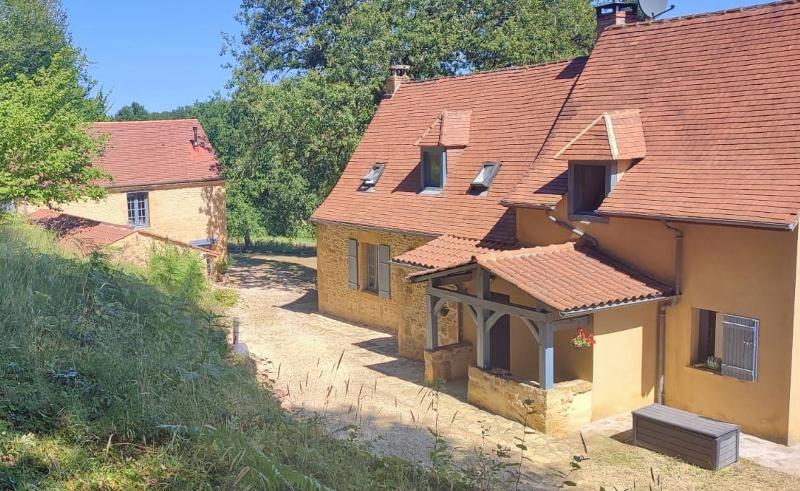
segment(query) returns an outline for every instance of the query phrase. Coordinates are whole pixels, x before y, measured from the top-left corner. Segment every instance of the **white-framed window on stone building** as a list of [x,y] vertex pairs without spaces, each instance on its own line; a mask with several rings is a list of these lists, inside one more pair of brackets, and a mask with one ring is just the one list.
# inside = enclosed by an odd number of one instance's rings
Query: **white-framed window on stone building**
[[149,226],[149,199],[147,192],[135,192],[127,194],[127,204],[128,224],[135,227],[145,227]]

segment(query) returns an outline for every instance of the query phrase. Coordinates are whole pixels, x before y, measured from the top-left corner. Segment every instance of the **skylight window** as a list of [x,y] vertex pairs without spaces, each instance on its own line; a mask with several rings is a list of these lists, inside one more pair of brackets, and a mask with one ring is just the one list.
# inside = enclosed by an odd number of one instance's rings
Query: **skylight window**
[[375,163],[371,168],[369,172],[362,178],[361,190],[365,191],[373,189],[379,180],[385,168],[385,163]]
[[481,167],[479,172],[470,185],[471,190],[479,192],[487,191],[492,182],[496,176],[500,168],[500,164],[497,162],[485,162]]

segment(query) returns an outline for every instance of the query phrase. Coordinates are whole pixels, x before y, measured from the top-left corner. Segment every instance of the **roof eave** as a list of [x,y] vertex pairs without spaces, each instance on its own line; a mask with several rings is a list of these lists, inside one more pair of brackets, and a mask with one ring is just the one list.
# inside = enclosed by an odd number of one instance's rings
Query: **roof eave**
[[672,301],[679,298],[679,295],[660,295],[636,300],[610,303],[601,305],[575,309],[559,310],[559,315],[563,318],[567,318],[578,317],[593,313],[617,308],[656,302],[661,302]]
[[339,220],[325,219],[312,216],[309,220],[310,222],[315,224],[334,225],[344,226],[366,230],[369,230],[418,236],[435,238],[443,234],[441,233],[435,233],[416,231],[398,228],[376,226],[372,225],[366,225],[347,221]]
[[695,217],[684,217],[656,214],[648,214],[624,212],[609,212],[601,211],[597,215],[610,217],[633,218],[652,220],[713,225],[724,226],[732,226],[749,228],[792,231],[796,228],[798,223],[797,218],[791,222],[761,222],[749,220],[732,220]]

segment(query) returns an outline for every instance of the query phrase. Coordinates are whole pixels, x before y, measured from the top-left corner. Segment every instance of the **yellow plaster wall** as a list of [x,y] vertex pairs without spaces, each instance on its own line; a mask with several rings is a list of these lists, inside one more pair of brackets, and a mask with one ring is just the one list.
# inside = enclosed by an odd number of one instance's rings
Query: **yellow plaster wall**
[[[744,431],[779,442],[796,441],[800,430],[800,416],[796,410],[790,414],[790,381],[800,370],[792,356],[793,345],[800,345],[794,336],[797,262],[797,232],[683,223],[675,225],[684,231],[683,293],[679,303],[667,309],[665,379],[667,404],[707,416],[740,424]],[[698,308],[757,318],[761,322],[758,358],[758,380],[753,384],[689,367],[694,339],[693,311]],[[616,218],[611,218],[606,222],[574,222],[573,225],[597,238],[602,250],[653,277],[670,284],[674,281],[675,237],[660,221]],[[577,238],[565,229],[549,221],[542,210],[517,209],[518,236],[523,244],[534,245],[558,243]],[[613,363],[621,357],[631,357],[627,348],[638,343],[628,331],[613,336],[621,346],[594,362],[594,383],[593,398],[599,412],[604,399],[603,386],[604,370],[625,374]],[[652,313],[643,314],[641,320],[631,319],[631,323],[646,326],[654,318]],[[554,214],[562,220],[567,220],[562,199]],[[651,349],[639,348],[639,354],[655,353],[656,340],[653,336]],[[649,361],[646,355],[640,363]],[[643,365],[638,371],[645,374]]]
[[[108,254],[111,259],[122,263],[138,265],[142,267],[146,265],[153,250],[162,247],[165,243],[165,241],[137,233],[134,233],[104,248],[103,251]],[[190,248],[186,248],[195,254],[202,261],[205,267],[205,255],[196,249]]]
[[[150,223],[148,230],[178,240],[187,242],[211,238],[217,239],[222,249],[227,242],[225,185],[208,185],[188,187],[144,190],[148,192]],[[105,222],[124,225],[128,224],[127,211],[127,193],[117,193],[111,192],[101,201],[85,201],[62,205],[62,210],[66,213]]]
[[[793,335],[792,348],[791,377],[791,386],[789,410],[789,420],[788,443],[793,444],[800,442],[800,243],[796,243],[795,269],[794,316],[793,322],[795,327]],[[795,239],[797,240],[797,233]]]
[[602,311],[593,314],[593,326],[596,343],[592,349],[593,355],[593,380],[592,419],[595,420],[641,407],[654,402],[657,357],[656,330],[658,306],[654,303],[650,303]]
[[[389,246],[391,258],[429,242],[431,237],[410,235],[327,224],[317,224],[317,249],[319,308],[322,313],[346,320],[384,329],[397,334],[399,353],[403,356],[422,360],[425,347],[426,325],[425,284],[411,284],[406,279],[411,270],[393,265],[391,269],[391,298],[384,298],[363,289],[365,271],[363,246],[368,243]],[[439,345],[446,345],[458,342],[458,308],[448,301],[449,314],[439,317]],[[347,243],[350,238],[359,241],[359,290],[354,290],[348,287]]]

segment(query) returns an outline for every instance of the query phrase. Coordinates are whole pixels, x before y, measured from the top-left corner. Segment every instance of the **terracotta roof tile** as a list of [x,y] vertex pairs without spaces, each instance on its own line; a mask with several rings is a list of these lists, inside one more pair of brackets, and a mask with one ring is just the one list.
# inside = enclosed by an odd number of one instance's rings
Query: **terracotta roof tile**
[[107,223],[45,209],[40,209],[28,215],[28,220],[32,223],[55,233],[59,243],[63,247],[72,249],[84,254],[88,254],[111,245],[122,239],[134,234],[139,234],[179,246],[196,250],[215,257],[220,256],[220,252],[200,247],[143,229],[138,229],[130,226]]
[[56,235],[59,243],[63,246],[85,254],[101,249],[135,233],[134,229],[128,227],[101,222],[43,209],[30,214],[28,218],[32,223],[49,230],[53,231]]
[[513,248],[515,244],[473,239],[466,239],[447,235],[443,235],[417,248],[395,257],[392,261],[413,266],[427,268],[441,268],[456,263],[467,261],[476,255],[502,250],[507,250]]
[[[515,233],[514,214],[497,202],[519,182],[539,151],[584,63],[584,58],[571,61],[402,84],[395,96],[382,102],[337,185],[312,217],[317,221],[342,223],[430,235],[448,234],[480,240],[488,235],[500,241],[513,240]],[[468,145],[462,149],[448,151],[447,181],[442,192],[436,195],[420,195],[420,150],[416,143],[433,137],[439,116],[445,111],[470,111]],[[468,194],[470,184],[486,161],[501,162],[502,167],[485,196]],[[361,180],[375,162],[386,162],[386,168],[379,182],[370,193],[358,192]]]
[[[196,119],[122,122],[102,122],[94,123],[91,128],[93,133],[107,135],[108,139],[104,153],[95,163],[115,179],[109,185],[113,187],[141,186],[146,185],[182,182],[199,182],[221,179],[221,170],[211,145],[200,123]],[[192,146],[193,127],[197,127],[200,146]]]
[[[484,254],[438,270],[444,270],[470,263],[476,263],[497,276],[513,284],[526,293],[554,309],[564,313],[617,306],[632,302],[658,299],[671,295],[671,289],[638,273],[591,248],[573,243],[560,244]],[[420,277],[429,274],[435,270],[428,270],[409,276]]]
[[603,112],[638,108],[647,142],[646,157],[627,172],[600,208],[600,213],[638,216],[740,223],[769,227],[792,227],[800,207],[800,50],[797,43],[800,32],[800,3],[787,2],[694,17],[642,23],[606,30],[600,38],[542,153],[515,191],[502,201],[511,206],[553,206],[567,190],[566,162],[554,156]]
[[442,115],[441,126],[441,133],[439,139],[439,145],[443,147],[462,147],[469,145],[470,129],[472,110],[463,111],[445,110]]

